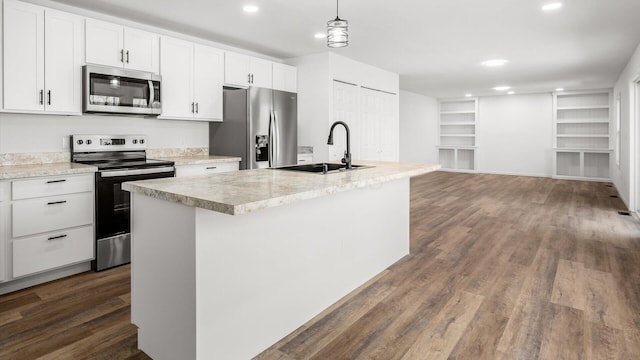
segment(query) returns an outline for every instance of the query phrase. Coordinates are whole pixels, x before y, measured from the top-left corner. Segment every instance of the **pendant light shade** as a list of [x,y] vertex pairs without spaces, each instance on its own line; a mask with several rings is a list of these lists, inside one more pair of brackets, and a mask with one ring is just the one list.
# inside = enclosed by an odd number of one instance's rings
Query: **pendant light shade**
[[333,48],[344,47],[348,45],[348,21],[339,18],[338,13],[338,0],[336,1],[337,7],[337,11],[336,18],[327,22],[327,46]]

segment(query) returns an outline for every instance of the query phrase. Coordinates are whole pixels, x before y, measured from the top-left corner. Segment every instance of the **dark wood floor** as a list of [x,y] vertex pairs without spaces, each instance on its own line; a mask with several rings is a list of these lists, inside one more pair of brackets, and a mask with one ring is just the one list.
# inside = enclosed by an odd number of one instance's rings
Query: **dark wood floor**
[[[258,359],[436,359],[640,359],[640,224],[631,217],[617,214],[624,206],[607,184],[533,178],[437,172],[412,179],[411,222],[412,253],[261,354]],[[0,297],[0,359],[85,359],[147,359],[136,347],[136,328],[129,323],[129,267],[123,267],[106,272],[82,274]]]

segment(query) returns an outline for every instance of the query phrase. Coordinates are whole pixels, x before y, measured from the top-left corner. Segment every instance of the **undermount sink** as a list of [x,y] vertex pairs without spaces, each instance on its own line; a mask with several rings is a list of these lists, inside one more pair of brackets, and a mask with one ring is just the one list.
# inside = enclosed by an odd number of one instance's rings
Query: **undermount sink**
[[368,168],[372,168],[374,166],[358,165],[352,165],[352,169],[346,169],[346,164],[336,163],[318,163],[314,164],[295,165],[276,168],[273,170],[279,170],[296,171],[316,173],[323,174],[339,172],[344,171],[349,171]]

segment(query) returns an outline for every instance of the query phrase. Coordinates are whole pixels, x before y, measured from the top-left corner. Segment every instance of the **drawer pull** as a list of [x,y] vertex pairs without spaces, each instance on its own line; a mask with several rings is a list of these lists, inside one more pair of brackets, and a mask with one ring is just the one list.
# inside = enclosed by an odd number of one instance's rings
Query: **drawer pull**
[[62,234],[64,235],[60,235],[51,237],[48,238],[48,241],[64,238],[68,237],[67,236],[66,234]]
[[61,180],[51,180],[46,182],[47,184],[58,183],[65,182],[68,180],[64,179],[59,179]]
[[210,170],[218,168],[214,166],[212,167],[208,167],[205,169]]
[[51,205],[62,204],[67,203],[67,201],[63,201],[65,200],[62,201],[48,202],[47,205]]

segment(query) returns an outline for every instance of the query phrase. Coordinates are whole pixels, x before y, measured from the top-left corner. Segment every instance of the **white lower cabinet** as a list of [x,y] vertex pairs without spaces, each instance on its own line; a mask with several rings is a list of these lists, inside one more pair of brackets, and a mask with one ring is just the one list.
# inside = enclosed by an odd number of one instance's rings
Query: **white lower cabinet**
[[194,176],[201,175],[234,171],[239,171],[239,162],[223,162],[221,163],[200,164],[190,165],[182,165],[176,166],[176,177]]
[[[0,281],[5,281],[0,288],[0,294],[51,280],[55,270],[94,259],[94,174],[82,174],[77,175],[26,178],[0,182]],[[11,281],[21,279],[15,283]]]
[[89,192],[72,194],[49,197],[17,201],[12,204],[12,237],[18,237],[61,229],[87,225],[92,224],[93,220],[93,212],[91,211],[93,203],[93,194]]
[[86,239],[93,239],[93,226],[90,225],[79,228],[65,230],[18,239],[14,239],[12,248],[13,264],[13,276],[18,277],[79,262],[93,258],[93,242]]

